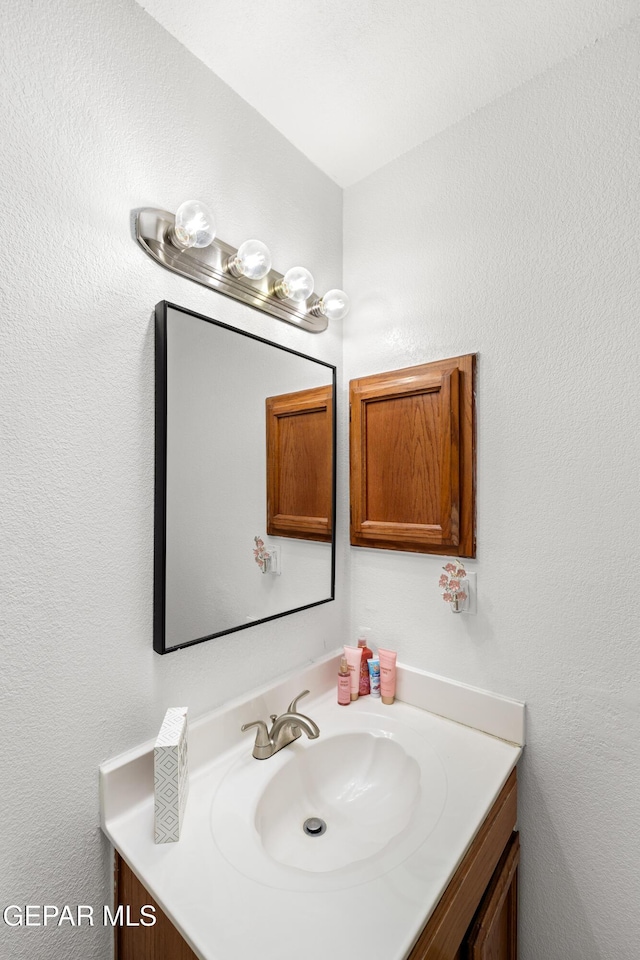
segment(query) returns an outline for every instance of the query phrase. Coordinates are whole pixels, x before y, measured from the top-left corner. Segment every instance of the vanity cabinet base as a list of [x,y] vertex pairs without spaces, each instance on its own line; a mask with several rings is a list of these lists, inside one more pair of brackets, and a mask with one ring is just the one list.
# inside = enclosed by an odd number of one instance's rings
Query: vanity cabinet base
[[[406,960],[517,960],[517,872],[519,860],[519,834],[514,832],[517,816],[517,779],[514,769]],[[143,905],[153,905],[156,910],[156,924],[149,927],[118,927],[115,931],[115,960],[198,960],[196,955],[121,857],[116,852],[115,881],[115,905],[129,905],[131,916],[137,915]]]
[[132,918],[140,915],[140,908],[145,905],[151,905],[155,907],[156,924],[152,926],[129,927],[125,926],[115,928],[115,945],[114,954],[115,960],[199,960],[172,923],[163,912],[123,859],[115,852],[115,905],[129,905]]
[[517,928],[517,907],[518,889],[517,882],[520,847],[518,834],[514,832],[503,854],[461,950],[460,960],[517,960],[518,951]]
[[[408,957],[408,960],[488,960],[517,960],[517,952],[469,953],[473,946],[471,938],[475,923],[500,872],[503,859],[509,848],[517,817],[517,780],[515,769],[506,783]],[[516,880],[517,856],[511,881],[515,892],[507,902],[515,907],[511,923],[514,930],[516,922],[515,906],[517,894]],[[479,951],[480,944],[488,941],[487,928],[490,918],[488,914],[479,928],[477,942]],[[491,901],[502,909],[504,902],[501,885],[499,903]],[[497,918],[491,929],[496,930]],[[519,844],[516,840],[516,848],[519,855]]]

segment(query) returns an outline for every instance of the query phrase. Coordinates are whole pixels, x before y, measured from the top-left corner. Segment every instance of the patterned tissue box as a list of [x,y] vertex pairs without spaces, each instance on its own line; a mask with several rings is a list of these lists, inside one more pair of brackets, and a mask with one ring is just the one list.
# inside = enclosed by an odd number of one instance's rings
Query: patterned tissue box
[[179,840],[189,786],[187,754],[188,707],[168,708],[154,748],[154,776],[155,800],[154,804],[155,836],[155,843],[175,842]]

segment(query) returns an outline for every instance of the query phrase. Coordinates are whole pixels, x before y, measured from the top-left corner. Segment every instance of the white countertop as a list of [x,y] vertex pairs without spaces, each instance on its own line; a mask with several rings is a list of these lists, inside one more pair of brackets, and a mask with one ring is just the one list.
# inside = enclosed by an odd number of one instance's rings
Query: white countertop
[[[353,956],[376,960],[405,960],[520,756],[524,739],[524,705],[399,664],[397,702],[390,707],[368,696],[346,707],[337,706],[335,692],[338,657],[332,654],[274,684],[195,721],[189,731],[190,789],[182,835],[177,843],[155,844],[153,825],[153,742],[100,766],[102,826],[108,838],[202,960],[244,960],[255,954],[263,960],[352,960]],[[240,724],[283,711],[289,701],[305,687],[312,691],[300,708],[319,724],[321,737],[372,724],[402,727],[427,746],[438,760],[439,815],[414,851],[393,840],[377,859],[371,880],[357,867],[335,877],[277,865],[272,876],[238,869],[227,859],[212,830],[212,811],[218,789],[229,771],[240,763],[256,782],[287,761],[287,751],[309,749],[304,737],[269,760],[244,762],[251,754],[255,730],[240,734]]]

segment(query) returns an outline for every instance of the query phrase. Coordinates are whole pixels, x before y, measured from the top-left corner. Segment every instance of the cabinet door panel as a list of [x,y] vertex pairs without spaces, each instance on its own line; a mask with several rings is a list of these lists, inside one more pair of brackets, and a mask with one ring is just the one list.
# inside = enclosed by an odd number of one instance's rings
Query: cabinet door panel
[[514,833],[502,856],[483,899],[466,941],[466,951],[465,960],[517,960],[517,873],[520,854],[519,833]]
[[267,487],[267,535],[330,542],[332,538],[333,498],[333,390],[330,385],[266,399]]
[[353,380],[350,385],[351,442],[351,541],[352,545],[430,553],[471,556],[475,554],[474,509],[473,378],[476,357],[469,355]]

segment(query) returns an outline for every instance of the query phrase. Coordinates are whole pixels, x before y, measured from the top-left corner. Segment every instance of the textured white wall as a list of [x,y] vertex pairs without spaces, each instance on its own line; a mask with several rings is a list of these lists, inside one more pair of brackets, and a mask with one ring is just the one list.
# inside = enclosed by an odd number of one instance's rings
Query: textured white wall
[[398,650],[400,658],[414,665],[528,701],[528,741],[521,773],[522,883],[522,960],[636,960],[640,938],[638,785],[640,781],[640,651],[635,579],[640,555],[638,479],[640,458],[638,355],[640,350],[639,217],[640,21],[631,25],[485,108],[345,192],[345,287],[355,299],[345,330],[345,379],[478,350],[478,557],[468,565],[478,572],[478,617],[453,617],[436,588],[442,560],[392,552],[351,548],[352,626],[370,624],[378,641]]
[[[438,559],[353,549],[353,629],[362,622],[413,664],[525,699],[529,705],[529,742],[522,771],[523,883],[523,960],[635,960],[639,928],[637,785],[640,773],[637,617],[629,581],[638,563],[638,228],[638,23],[481,111],[346,193],[346,286],[356,301],[344,328],[349,377],[472,350],[479,350],[478,616],[454,619],[438,597]],[[341,282],[341,192],[130,0],[106,3],[55,0],[35,8],[5,0],[1,35],[0,194],[6,212],[2,220],[0,423],[2,434],[2,734],[0,897],[3,903],[102,903],[109,897],[108,856],[98,828],[97,767],[100,761],[155,734],[167,705],[186,702],[195,714],[333,646],[342,638],[341,602],[348,573],[342,546],[338,559],[338,602],[160,659],[151,650],[153,503],[153,305],[163,297],[335,363],[341,358],[341,324],[317,338],[243,308],[158,268],[131,240],[129,211],[140,204],[174,207],[190,194],[215,204],[224,239],[236,244],[252,233],[269,241],[277,267],[299,260],[313,268],[320,290]],[[11,960],[107,960],[110,940],[101,928],[1,930]],[[345,466],[338,503],[344,531]],[[338,452],[346,465],[345,423]]]
[[[107,847],[99,831],[97,767],[101,761],[156,734],[167,706],[186,703],[195,715],[333,647],[342,634],[340,601],[162,658],[152,652],[154,347],[152,314],[156,302],[164,298],[336,364],[342,355],[339,327],[317,337],[243,307],[163,270],[148,258],[131,238],[131,209],[151,204],[174,210],[183,198],[198,196],[215,206],[222,238],[235,245],[254,234],[268,242],[279,270],[299,261],[309,265],[321,290],[341,284],[342,192],[131,0],[81,2],[57,0],[38,5],[7,0],[2,4],[0,109],[1,299],[2,558],[0,562],[2,659],[0,708],[2,733],[0,903],[101,905],[110,899]],[[15,960],[107,960],[111,937],[103,928],[10,930],[0,923],[0,955]],[[339,556],[339,598],[345,557]]]

